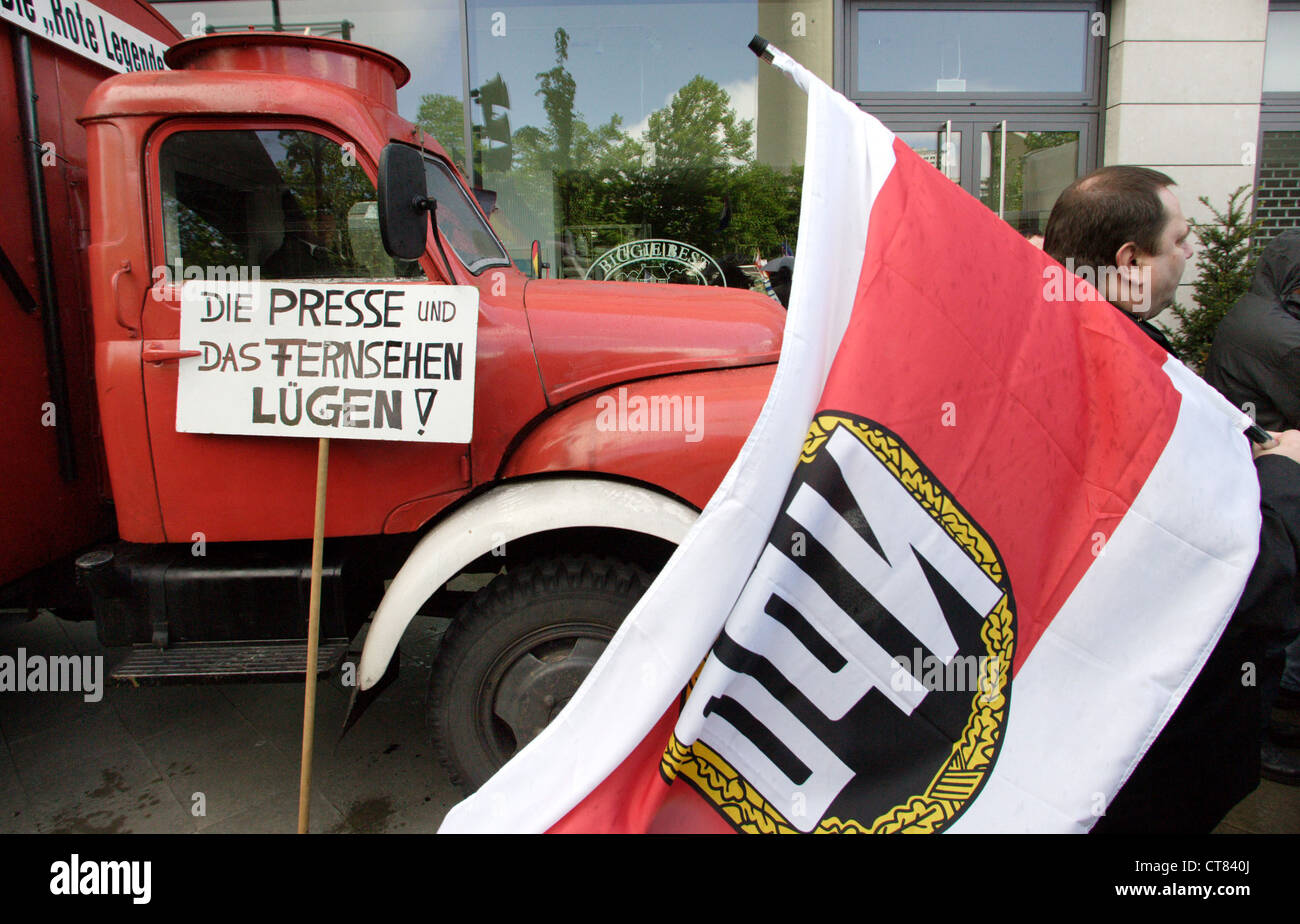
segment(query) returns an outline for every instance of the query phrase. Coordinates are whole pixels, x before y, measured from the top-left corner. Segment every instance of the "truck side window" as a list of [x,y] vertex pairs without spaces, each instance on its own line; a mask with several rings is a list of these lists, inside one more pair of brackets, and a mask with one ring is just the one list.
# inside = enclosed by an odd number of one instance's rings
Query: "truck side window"
[[222,278],[305,279],[359,278],[398,279],[422,275],[417,261],[396,261],[383,250],[379,229],[376,193],[364,171],[341,145],[323,136],[304,130],[208,130],[178,132],[166,138],[159,153],[166,259],[174,283],[178,267],[200,267],[208,279],[225,274]]
[[491,266],[510,266],[511,262],[499,240],[472,205],[464,189],[444,163],[426,154],[425,167],[427,194],[438,202],[437,217],[438,227],[466,268],[476,275]]

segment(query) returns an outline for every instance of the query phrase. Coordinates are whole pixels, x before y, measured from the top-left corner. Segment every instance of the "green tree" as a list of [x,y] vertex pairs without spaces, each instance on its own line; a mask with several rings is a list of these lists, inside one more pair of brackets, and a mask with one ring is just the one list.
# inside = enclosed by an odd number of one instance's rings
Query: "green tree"
[[[516,126],[511,136],[513,157],[509,179],[489,176],[485,185],[513,189],[512,200],[522,212],[549,213],[554,206],[556,241],[572,230],[587,229],[588,244],[603,249],[611,235],[610,227],[641,228],[651,235],[681,239],[716,255],[739,254],[748,259],[756,250],[770,257],[797,235],[802,170],[784,172],[754,162],[752,122],[738,117],[727,94],[716,82],[698,75],[681,88],[664,107],[651,115],[642,137],[629,135],[619,114],[599,125],[588,125],[579,110],[577,82],[567,67],[570,35],[559,28],[554,33],[555,66],[536,75],[546,124]],[[460,163],[463,132],[461,102],[453,96],[425,95],[417,119]]]
[[752,158],[751,139],[753,135],[752,120],[740,120],[731,106],[730,96],[715,82],[698,74],[677,92],[666,106],[652,114],[644,138],[653,149],[655,170],[667,174],[729,171],[733,165],[749,163]]
[[736,169],[731,176],[728,186],[732,215],[729,225],[720,232],[715,246],[723,253],[737,253],[747,258],[752,257],[756,250],[769,259],[777,254],[783,242],[793,245],[797,235],[802,190],[803,166],[795,166],[784,172],[767,164],[753,163]]
[[426,94],[422,96],[416,119],[416,125],[429,134],[442,146],[457,167],[464,169],[464,116],[463,101],[458,97],[446,94]]
[[568,56],[568,33],[562,28],[557,28],[554,35],[556,65],[549,70],[536,75],[540,85],[535,95],[542,97],[548,120],[552,165],[560,173],[572,168],[572,152],[575,123],[580,119],[574,108],[576,93],[576,81],[565,66]]
[[593,128],[587,124],[576,107],[577,83],[567,68],[569,35],[562,27],[555,32],[555,67],[536,75],[547,121],[546,129],[526,125],[513,132],[514,166],[522,183],[550,185],[554,192],[559,233],[576,226],[624,222],[631,186],[637,181],[645,154],[644,146],[624,132],[620,115],[613,115],[608,122]]
[[278,163],[282,182],[293,191],[293,205],[301,214],[286,213],[286,230],[308,233],[317,243],[332,249],[336,247],[343,258],[349,260],[353,257],[347,231],[347,215],[355,202],[375,199],[375,188],[353,156],[330,139],[313,132],[287,130],[278,132],[285,156]]
[[1254,271],[1255,255],[1251,248],[1251,239],[1258,227],[1258,222],[1250,218],[1250,186],[1241,186],[1230,195],[1226,209],[1219,211],[1204,195],[1199,199],[1213,214],[1215,222],[1190,222],[1202,248],[1198,261],[1199,273],[1193,289],[1194,307],[1184,308],[1176,304],[1170,309],[1180,322],[1178,329],[1165,328],[1176,353],[1199,374],[1203,373],[1215,332],[1222,319],[1239,298],[1249,290]]
[[722,238],[735,214],[731,188],[738,169],[752,164],[751,138],[753,129],[751,121],[739,119],[731,105],[730,97],[717,83],[698,74],[678,91],[664,107],[651,114],[642,140],[650,153],[632,191],[629,214],[657,235],[685,241],[714,254],[725,249]]
[[219,229],[197,212],[184,203],[176,200],[176,211],[179,228],[179,240],[183,243],[183,263],[204,266],[226,266],[246,264],[250,261],[248,255]]

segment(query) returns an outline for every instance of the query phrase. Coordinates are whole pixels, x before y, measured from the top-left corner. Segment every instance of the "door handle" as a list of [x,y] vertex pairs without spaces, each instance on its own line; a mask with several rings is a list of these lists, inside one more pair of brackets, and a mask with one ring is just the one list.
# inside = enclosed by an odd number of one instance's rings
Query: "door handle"
[[132,338],[139,336],[139,330],[125,318],[120,295],[120,280],[123,275],[131,273],[132,269],[130,260],[123,260],[111,278],[111,288],[117,322],[130,333]]
[[186,350],[170,348],[164,343],[150,342],[145,345],[141,353],[143,361],[158,363],[173,361],[201,355],[201,350]]

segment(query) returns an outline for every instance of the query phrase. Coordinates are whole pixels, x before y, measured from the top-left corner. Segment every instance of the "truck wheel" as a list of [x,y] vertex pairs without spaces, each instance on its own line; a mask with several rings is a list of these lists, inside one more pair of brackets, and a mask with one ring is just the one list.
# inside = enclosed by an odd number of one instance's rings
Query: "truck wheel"
[[539,560],[510,570],[476,593],[447,630],[432,669],[429,714],[435,751],[455,782],[472,793],[556,716],[576,691],[620,624],[652,579],[640,566],[610,558],[583,554]]

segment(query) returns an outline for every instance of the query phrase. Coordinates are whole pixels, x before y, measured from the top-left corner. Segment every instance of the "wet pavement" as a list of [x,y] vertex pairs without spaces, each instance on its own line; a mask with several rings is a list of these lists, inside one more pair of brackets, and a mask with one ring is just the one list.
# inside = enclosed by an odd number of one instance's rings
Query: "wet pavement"
[[[126,687],[105,685],[100,702],[86,702],[82,693],[0,693],[0,833],[293,833],[297,827],[303,688],[300,683]],[[310,829],[328,833],[432,832],[459,796],[428,746],[425,703],[429,665],[446,622],[419,617],[402,640],[402,672],[340,743],[338,737],[351,693],[333,679],[319,685]],[[123,652],[100,648],[93,623],[67,623],[43,613],[31,621],[21,614],[0,614],[0,652],[12,656],[22,647],[30,655],[105,655],[105,676]]]
[[[99,702],[86,702],[82,693],[0,693],[0,833],[291,833],[296,831],[303,699],[301,683],[142,687],[105,686]],[[332,680],[319,684],[310,828],[321,833],[431,833],[460,796],[430,751],[425,716],[428,670],[446,621],[418,617],[401,642],[402,668],[400,679],[385,691],[341,742],[337,740],[351,692]],[[24,614],[0,613],[0,654],[105,656],[105,676],[122,651],[107,651],[98,645],[93,623],[66,623],[44,612],[32,620]],[[1300,833],[1300,788],[1262,781],[1258,790],[1237,806],[1217,829],[1219,833]]]

